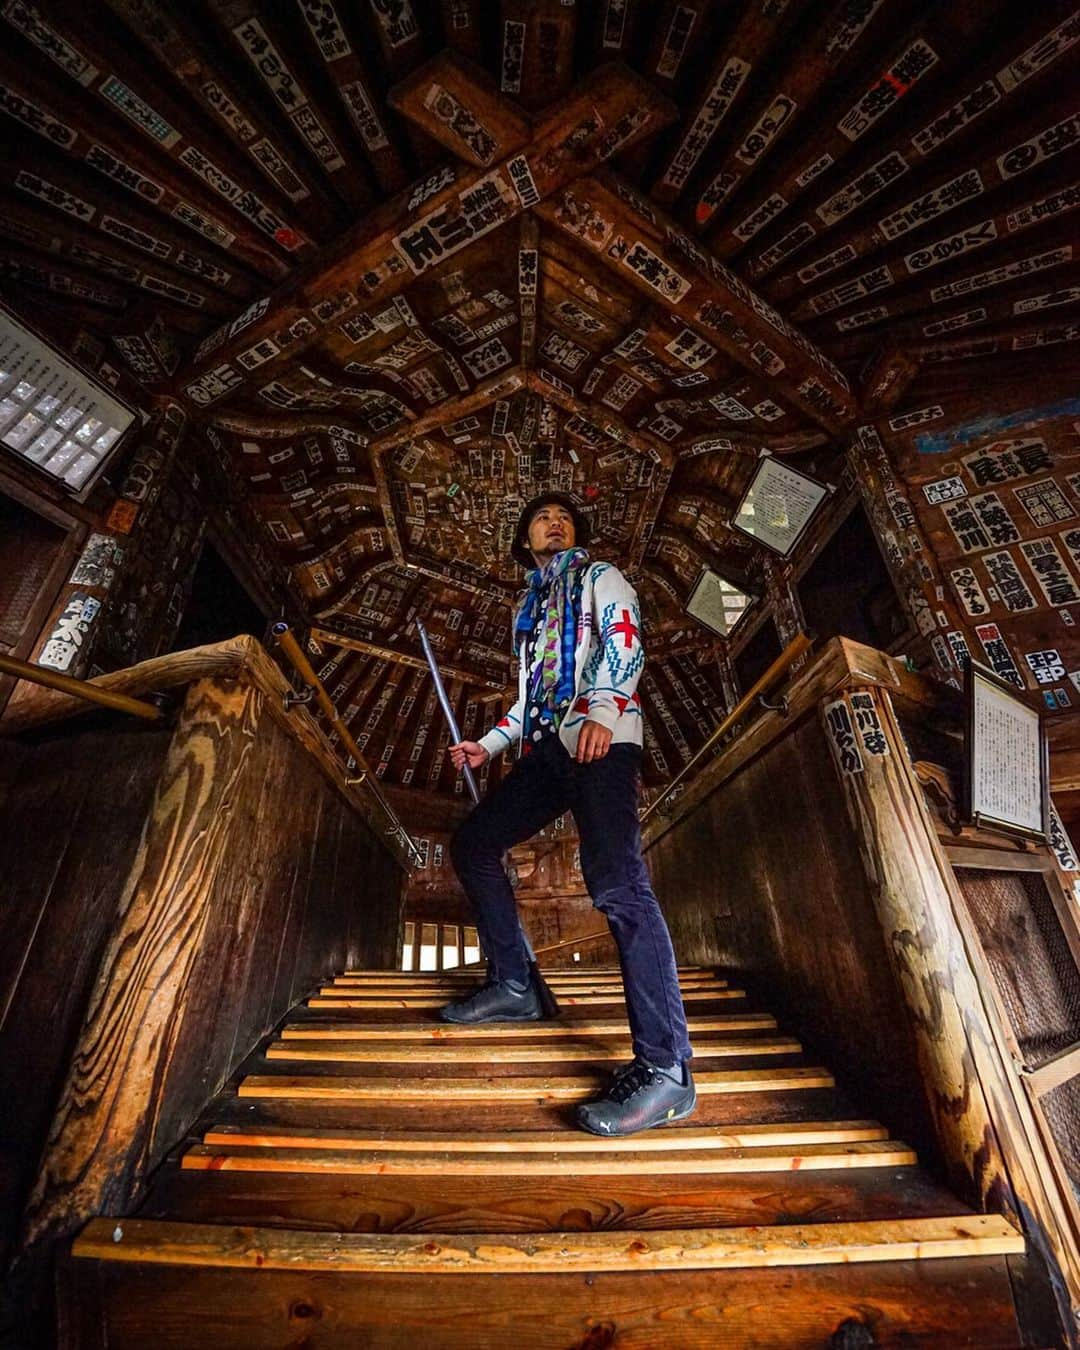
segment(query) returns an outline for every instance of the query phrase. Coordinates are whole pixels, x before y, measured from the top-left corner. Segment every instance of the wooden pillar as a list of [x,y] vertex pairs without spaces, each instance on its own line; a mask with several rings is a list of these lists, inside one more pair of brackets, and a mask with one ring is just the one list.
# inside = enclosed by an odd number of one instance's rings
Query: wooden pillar
[[202,680],[190,686],[131,869],[121,895],[113,935],[103,955],[96,984],[54,1118],[27,1213],[26,1243],[68,1232],[91,1215],[129,1212],[144,1171],[189,995],[189,978],[199,953],[208,916],[211,883],[229,843],[232,806],[253,747],[261,696],[251,685]]
[[[832,749],[850,819],[853,824],[896,981],[911,1018],[924,1087],[952,1183],[971,1203],[1013,1211],[1000,1146],[973,1054],[972,1040],[987,1041],[979,992],[957,932],[944,883],[937,841],[887,696],[868,688],[833,694],[820,705],[825,733]],[[852,698],[857,698],[866,725],[876,725],[879,733],[869,743],[860,728]]]

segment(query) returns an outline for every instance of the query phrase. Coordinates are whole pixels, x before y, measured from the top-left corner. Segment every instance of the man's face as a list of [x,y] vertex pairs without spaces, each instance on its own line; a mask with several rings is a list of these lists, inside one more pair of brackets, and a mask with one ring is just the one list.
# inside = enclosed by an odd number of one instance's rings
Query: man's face
[[530,519],[528,530],[528,545],[533,554],[539,557],[546,557],[574,546],[575,536],[573,517],[566,508],[556,503],[547,503],[539,508]]

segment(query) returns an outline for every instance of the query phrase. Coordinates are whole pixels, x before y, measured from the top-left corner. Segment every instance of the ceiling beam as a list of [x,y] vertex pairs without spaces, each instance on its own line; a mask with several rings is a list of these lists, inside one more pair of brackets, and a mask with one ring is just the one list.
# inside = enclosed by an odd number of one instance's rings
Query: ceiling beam
[[[326,332],[372,303],[397,295],[411,282],[636,141],[661,129],[677,116],[677,108],[633,72],[613,64],[593,72],[539,122],[527,146],[488,169],[447,167],[373,211],[361,222],[321,252],[318,260],[201,344],[193,366],[178,381],[177,396],[200,409],[238,394],[251,382],[265,390],[284,361],[291,363]],[[240,358],[267,339],[273,354],[253,366]]]
[[[428,670],[425,658],[355,638],[320,625],[312,627],[309,635],[319,642],[335,645],[363,653],[413,669]],[[460,680],[468,684],[494,690],[502,690],[509,681],[495,679],[488,673],[448,663],[439,658],[440,671],[445,676]]]
[[859,412],[847,378],[821,350],[682,229],[614,175],[580,177],[537,206],[537,213],[554,227],[580,241],[622,279],[683,320],[686,325],[712,343],[743,368],[776,384],[787,401],[816,423],[836,435],[853,422]]

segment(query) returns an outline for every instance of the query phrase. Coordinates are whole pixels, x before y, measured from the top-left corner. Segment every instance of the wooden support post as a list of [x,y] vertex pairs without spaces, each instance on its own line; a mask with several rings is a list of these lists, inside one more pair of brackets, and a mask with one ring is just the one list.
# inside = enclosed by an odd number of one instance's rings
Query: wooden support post
[[[918,784],[913,779],[888,699],[879,690],[867,688],[825,699],[819,708],[871,889],[897,985],[911,1016],[923,1082],[952,1182],[972,1203],[1012,1206],[1001,1150],[973,1056],[972,1040],[986,1041],[978,990],[958,938],[948,904],[932,826],[927,819]],[[872,750],[860,733],[853,695],[881,730]]]
[[207,920],[213,879],[229,842],[232,805],[252,751],[261,695],[249,685],[200,680],[190,687],[120,903],[112,938],[102,957],[96,985],[54,1118],[27,1213],[26,1243],[71,1231],[89,1216],[129,1212],[155,1149],[155,1125],[165,1100],[168,1076],[189,998],[189,980],[200,951]]

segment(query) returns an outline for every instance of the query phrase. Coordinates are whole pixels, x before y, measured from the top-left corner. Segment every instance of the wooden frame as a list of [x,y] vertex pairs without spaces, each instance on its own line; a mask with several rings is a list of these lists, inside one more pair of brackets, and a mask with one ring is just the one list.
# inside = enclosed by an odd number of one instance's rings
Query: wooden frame
[[[85,501],[107,466],[116,462],[118,456],[128,445],[143,423],[138,409],[126,399],[107,386],[75,357],[60,350],[44,332],[25,320],[9,306],[0,302],[0,317],[27,334],[54,355],[58,363],[71,369],[101,398],[109,400],[130,415],[130,420],[112,445],[102,452],[102,456],[84,482],[78,486],[71,485],[61,476],[47,472],[0,437],[0,445],[9,462],[20,463],[36,480],[50,483],[66,496],[80,502]],[[77,428],[77,423],[67,430],[73,436]]]
[[[1054,1089],[1080,1075],[1080,1039],[1035,1068],[1026,1063],[983,945],[982,937],[964,898],[969,930],[975,941],[973,956],[984,996],[989,998],[1008,1058],[1001,1057],[1012,1066],[1017,1086],[1022,1085],[1035,1130],[1028,1125],[1029,1142],[1036,1153],[1041,1147],[1057,1184],[1057,1192],[1071,1222],[1073,1242],[1080,1247],[1080,1200],[1043,1106],[1043,1098]],[[1036,853],[986,849],[969,849],[956,845],[943,847],[955,874],[955,868],[1040,874],[1074,962],[1080,968],[1080,932],[1074,915],[1072,898],[1048,845]],[[962,896],[964,888],[956,881]]]
[[702,566],[688,594],[684,608],[687,615],[711,631],[726,639],[730,639],[732,634],[744,621],[748,615],[760,602],[762,596],[744,590],[740,587],[734,587],[745,596],[748,602],[739,617],[729,626],[722,629],[715,626],[700,614],[694,612],[691,608],[699,588],[707,576],[711,576],[730,585],[735,585],[719,572],[707,566]]
[[[783,559],[789,559],[811,526],[817,514],[833,490],[830,485],[777,459],[769,451],[764,451],[759,458],[753,474],[732,514],[731,527],[753,539],[760,545]],[[820,496],[785,549],[780,549],[738,523],[739,517],[764,473],[777,465],[782,471],[802,479],[822,491]]]
[[[1049,817],[1049,766],[1045,717],[1041,710],[1030,703],[1025,694],[984,666],[972,661],[966,666],[964,688],[965,710],[965,748],[962,808],[965,820],[977,826],[1045,844],[1047,840]],[[980,683],[1008,699],[1035,718],[1039,743],[1037,752],[1038,762],[1041,829],[1037,830],[1020,822],[992,816],[980,811],[975,801],[976,703]]]
[[[24,660],[28,658],[90,531],[89,524],[52,501],[39,495],[13,476],[0,472],[0,493],[66,532],[55,559],[46,576],[36,597],[27,613],[25,628],[21,637],[6,648],[8,654]],[[12,676],[0,676],[0,716],[6,706],[16,682]]]

